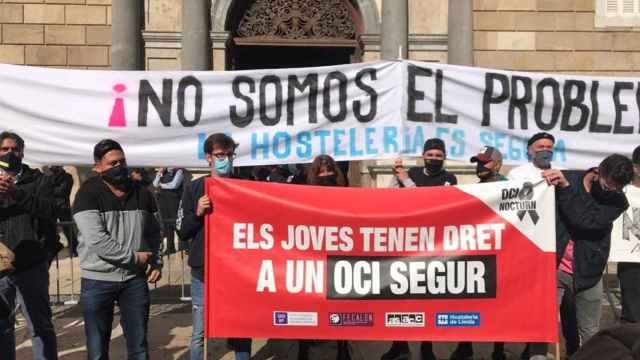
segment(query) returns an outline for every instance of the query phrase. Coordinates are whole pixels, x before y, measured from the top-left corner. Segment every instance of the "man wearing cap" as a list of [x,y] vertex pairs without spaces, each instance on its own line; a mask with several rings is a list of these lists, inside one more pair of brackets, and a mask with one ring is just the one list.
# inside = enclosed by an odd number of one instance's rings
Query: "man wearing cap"
[[[620,281],[622,310],[621,315],[621,321],[625,323],[640,323],[640,263],[619,262],[617,266],[617,275]],[[640,146],[637,146],[632,155],[632,159],[634,171],[634,178],[631,184],[624,188],[624,192],[628,198],[640,198]]]
[[541,132],[532,136],[527,143],[528,147],[528,154],[530,162],[515,168],[509,172],[508,177],[511,180],[541,180],[542,178],[541,174],[543,170],[550,169],[555,141],[554,136],[546,132]]
[[395,188],[402,187],[431,186],[457,185],[457,177],[444,169],[444,162],[446,158],[446,148],[443,140],[436,138],[431,138],[426,141],[423,150],[424,167],[411,167],[408,171],[403,167],[401,158],[395,161],[394,168],[395,175],[390,186]]
[[[425,142],[423,150],[424,167],[412,167],[408,171],[403,167],[401,158],[395,161],[394,168],[395,175],[392,180],[390,187],[397,188],[409,187],[438,186],[457,185],[457,179],[454,174],[449,172],[444,169],[444,162],[446,158],[446,148],[443,140],[436,138],[431,138]],[[403,360],[411,358],[408,342],[404,341],[394,341],[391,347],[386,353],[382,355],[381,360]],[[421,359],[426,360],[434,360],[436,359],[431,342],[421,342]]]
[[116,141],[105,139],[94,146],[95,170],[100,174],[85,181],[77,193],[73,208],[73,216],[79,231],[78,244],[81,272],[81,300],[89,359],[108,359],[115,302],[120,308],[120,320],[126,341],[127,360],[148,360],[147,326],[149,317],[150,299],[147,281],[153,284],[160,279],[162,265],[160,253],[160,226],[156,218],[157,208],[152,194],[146,187],[131,181],[123,149]]
[[58,215],[58,205],[51,195],[53,191],[50,178],[22,163],[24,152],[24,140],[17,134],[3,131],[0,135],[0,241],[15,254],[12,264],[13,270],[8,276],[0,278],[0,308],[10,311],[0,319],[0,357],[4,359],[15,360],[16,356],[15,336],[14,331],[16,301],[27,322],[33,345],[33,354],[35,359],[57,359],[57,347],[48,292],[48,272],[47,241],[55,238],[55,229],[53,234],[46,233],[54,227],[42,225],[51,223]]

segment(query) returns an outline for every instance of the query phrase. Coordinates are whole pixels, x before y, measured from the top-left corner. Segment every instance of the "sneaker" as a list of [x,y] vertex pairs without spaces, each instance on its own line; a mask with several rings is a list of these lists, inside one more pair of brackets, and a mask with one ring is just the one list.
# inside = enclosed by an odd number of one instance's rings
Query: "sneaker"
[[409,350],[408,346],[398,346],[394,343],[390,349],[384,354],[382,356],[379,360],[408,360],[411,358],[411,354]]

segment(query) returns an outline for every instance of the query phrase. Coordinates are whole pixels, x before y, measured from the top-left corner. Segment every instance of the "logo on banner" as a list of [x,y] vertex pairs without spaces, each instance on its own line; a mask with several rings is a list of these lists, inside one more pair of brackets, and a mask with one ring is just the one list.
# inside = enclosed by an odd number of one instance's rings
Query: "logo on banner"
[[480,313],[475,313],[436,313],[435,317],[436,327],[480,327]]
[[318,317],[316,312],[293,312],[275,311],[273,314],[273,326],[317,326],[318,322]]
[[532,183],[527,182],[523,184],[522,188],[510,188],[502,190],[502,200],[499,205],[499,211],[517,211],[517,215],[520,221],[524,221],[527,213],[535,226],[540,218],[537,212],[537,205],[535,200],[533,200],[534,196],[534,188]]
[[422,312],[399,312],[397,313],[385,313],[385,327],[425,327],[425,314]]
[[[123,97],[118,96],[115,100],[109,120],[108,127],[126,127],[127,125],[125,114],[124,101]],[[127,89],[125,85],[126,84],[118,83],[112,88],[119,96]]]
[[355,313],[330,313],[329,318],[329,325],[334,326],[373,326],[374,318],[373,313],[353,312]]

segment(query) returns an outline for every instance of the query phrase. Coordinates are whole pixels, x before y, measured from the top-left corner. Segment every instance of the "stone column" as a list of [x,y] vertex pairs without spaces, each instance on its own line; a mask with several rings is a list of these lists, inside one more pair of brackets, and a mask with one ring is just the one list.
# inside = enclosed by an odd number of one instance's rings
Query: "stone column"
[[448,10],[448,64],[472,66],[474,65],[473,40],[473,1],[468,0],[458,1],[450,0]]
[[382,18],[381,41],[381,59],[386,60],[396,59],[400,58],[407,59],[408,55],[408,0],[382,0]]
[[183,0],[182,5],[182,17],[183,21],[182,42],[182,70],[211,70],[213,62],[212,53],[212,48],[210,38],[210,27],[211,0]]
[[111,48],[112,66],[112,70],[144,70],[144,47],[142,35],[144,16],[144,2],[136,0],[112,0],[112,44]]

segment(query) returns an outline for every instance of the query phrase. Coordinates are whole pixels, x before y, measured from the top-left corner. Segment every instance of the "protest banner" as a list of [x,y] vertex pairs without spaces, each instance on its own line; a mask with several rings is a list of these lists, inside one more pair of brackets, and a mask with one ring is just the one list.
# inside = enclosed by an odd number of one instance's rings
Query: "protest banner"
[[502,151],[505,164],[514,165],[528,162],[526,141],[534,133],[544,130],[557,136],[553,163],[564,168],[584,168],[592,166],[611,153],[627,154],[637,145],[640,111],[640,80],[629,78],[572,76],[504,71],[412,61],[383,61],[314,68],[213,72],[172,71],[168,72],[63,70],[0,64],[0,130],[14,130],[26,139],[26,161],[39,164],[91,165],[92,146],[103,138],[111,138],[122,143],[131,166],[156,166],[197,167],[204,165],[203,143],[207,135],[217,132],[229,133],[239,144],[236,166],[310,162],[316,155],[327,154],[339,161],[394,158],[421,155],[424,140],[435,136],[445,140],[449,159],[465,161],[484,146],[492,146]]
[[632,185],[628,185],[624,190],[626,196],[629,203],[629,208],[614,222],[611,237],[611,247],[609,259],[610,262],[632,262],[636,263],[640,262],[640,188],[636,187]]
[[375,189],[323,187],[275,184],[209,177],[206,187],[215,209],[206,219],[205,324],[207,337],[307,338],[311,339],[520,341],[557,342],[556,270],[555,261],[555,201],[553,188],[541,183],[504,182],[431,188]]

